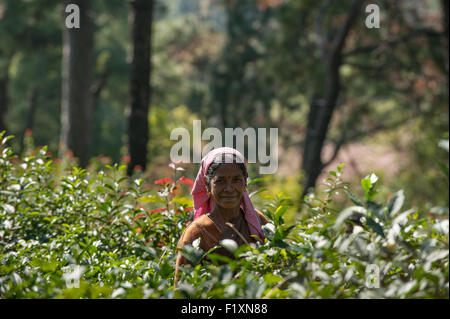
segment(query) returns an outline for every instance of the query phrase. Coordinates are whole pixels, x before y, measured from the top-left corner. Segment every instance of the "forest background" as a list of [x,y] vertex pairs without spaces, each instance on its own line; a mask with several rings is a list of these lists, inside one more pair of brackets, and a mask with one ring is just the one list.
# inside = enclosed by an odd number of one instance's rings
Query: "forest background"
[[[48,150],[55,158],[73,155],[81,166],[91,170],[117,162],[127,163],[129,173],[150,180],[171,175],[169,152],[175,141],[170,140],[170,133],[174,128],[183,127],[191,131],[193,120],[202,120],[202,128],[279,128],[279,168],[275,175],[257,176],[258,164],[251,165],[251,177],[265,177],[259,185],[273,194],[282,192],[295,200],[286,217],[292,222],[299,211],[301,199],[309,187],[319,186],[329,171],[340,163],[345,163],[342,179],[356,184],[371,172],[376,173],[384,185],[379,190],[387,199],[400,189],[404,189],[406,205],[423,206],[438,205],[448,207],[448,179],[441,173],[448,163],[448,98],[448,2],[443,0],[395,1],[200,0],[140,1],[110,0],[106,1],[0,0],[0,130],[17,137],[11,141],[14,151],[19,154],[26,151],[26,139],[31,137],[36,145],[48,145]],[[66,7],[70,2],[80,7],[81,29],[65,28]],[[365,6],[375,3],[380,9],[380,28],[367,28]],[[199,164],[182,164],[185,177],[194,179]]]

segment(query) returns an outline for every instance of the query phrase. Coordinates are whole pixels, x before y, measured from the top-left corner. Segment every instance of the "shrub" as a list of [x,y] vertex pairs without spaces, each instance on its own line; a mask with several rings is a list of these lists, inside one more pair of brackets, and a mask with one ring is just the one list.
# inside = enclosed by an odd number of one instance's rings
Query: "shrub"
[[[342,165],[330,173],[326,194],[308,195],[304,201],[308,217],[293,226],[286,225],[283,218],[292,200],[277,195],[266,198],[263,212],[272,223],[263,227],[266,237],[264,244],[251,244],[238,247],[233,242],[225,241],[220,244],[233,252],[236,258],[232,259],[209,252],[203,252],[195,245],[185,247],[183,252],[194,264],[181,267],[179,289],[173,290],[177,240],[193,216],[192,201],[186,196],[193,182],[184,176],[176,177],[180,169],[175,163],[170,164],[174,171],[173,177],[159,179],[151,185],[141,179],[125,177],[125,165],[106,165],[104,171],[91,172],[75,167],[67,171],[64,160],[55,164],[45,148],[31,148],[21,157],[14,155],[7,143],[10,138],[0,135],[0,298],[285,298],[448,298],[448,207],[434,207],[425,212],[414,208],[403,210],[404,193],[400,191],[390,199],[377,199],[377,177],[372,174],[361,181],[366,196],[362,199],[357,198],[340,178]],[[336,191],[348,196],[354,205],[339,212],[332,207]],[[379,271],[379,289],[376,275]]]

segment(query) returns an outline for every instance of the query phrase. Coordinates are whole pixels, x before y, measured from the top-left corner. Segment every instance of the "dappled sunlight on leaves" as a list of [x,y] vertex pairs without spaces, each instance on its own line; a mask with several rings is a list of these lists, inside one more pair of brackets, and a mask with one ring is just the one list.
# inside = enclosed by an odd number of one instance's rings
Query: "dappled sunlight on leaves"
[[[14,156],[4,137],[0,137],[0,239],[0,297],[5,298],[448,298],[448,207],[434,206],[426,212],[414,207],[405,207],[404,192],[400,190],[389,198],[380,198],[377,189],[380,182],[375,174],[370,174],[360,183],[365,196],[357,197],[358,192],[341,179],[343,164],[330,172],[324,193],[308,194],[301,202],[304,213],[301,220],[292,225],[286,223],[284,216],[295,200],[282,194],[270,195],[257,193],[256,183],[249,183],[250,190],[264,205],[262,212],[270,222],[262,227],[266,238],[264,243],[252,243],[239,246],[231,240],[225,240],[209,251],[201,251],[198,240],[180,250],[191,264],[181,266],[178,289],[174,289],[174,274],[178,240],[192,219],[193,203],[189,195],[193,181],[187,178],[162,178],[150,183],[138,178],[126,177],[125,165],[106,165],[104,170],[91,172],[72,166],[70,170],[53,164],[45,148],[20,158]],[[379,270],[379,288],[372,288],[368,270],[371,266]],[[350,205],[343,209],[335,209],[334,202],[338,196],[346,196]],[[226,249],[231,256],[220,255],[218,249]],[[151,189],[148,184],[159,185]]]

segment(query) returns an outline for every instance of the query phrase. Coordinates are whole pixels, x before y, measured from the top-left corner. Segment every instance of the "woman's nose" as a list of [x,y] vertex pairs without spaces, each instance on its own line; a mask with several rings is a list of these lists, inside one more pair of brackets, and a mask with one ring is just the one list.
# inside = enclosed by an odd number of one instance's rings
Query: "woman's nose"
[[226,183],[224,187],[224,190],[233,190],[232,184],[231,181],[226,181]]

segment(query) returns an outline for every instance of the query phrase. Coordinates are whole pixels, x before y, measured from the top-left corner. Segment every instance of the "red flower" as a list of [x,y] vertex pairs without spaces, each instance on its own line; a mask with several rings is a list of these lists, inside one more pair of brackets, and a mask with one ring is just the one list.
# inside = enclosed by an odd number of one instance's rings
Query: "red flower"
[[172,183],[175,182],[170,178],[165,178],[157,180],[153,183],[157,184],[161,184]]
[[184,211],[189,212],[193,210],[193,207],[186,207],[184,210]]
[[24,133],[25,136],[31,136],[32,134],[32,129],[28,128],[27,128]]
[[175,192],[182,186],[178,185],[176,185],[172,188],[171,193],[171,194],[175,195]]
[[[160,247],[164,246],[164,243],[160,238],[157,243],[157,246]],[[150,238],[147,243],[149,244],[153,242],[152,238],[151,240]]]
[[120,192],[118,196],[121,197],[125,195],[126,193],[127,195],[127,191],[125,190],[121,192]]
[[132,162],[131,161],[131,157],[128,155],[123,155],[125,156],[121,156],[123,157],[121,158],[123,162],[128,163]]
[[106,164],[112,163],[111,162],[111,158],[107,156],[105,156],[102,158],[102,162]]
[[194,186],[194,182],[193,181],[189,179],[184,176],[182,176],[179,180],[180,182],[193,187]]
[[135,164],[134,170],[136,171],[140,171],[138,172],[142,171],[142,166],[138,164],[136,166]]
[[159,213],[167,210],[163,208],[155,208],[157,209],[153,209],[148,212],[150,214],[155,213]]
[[145,214],[140,214],[136,216],[135,216],[134,220],[136,220],[145,216]]
[[69,157],[73,157],[73,151],[71,150],[66,150],[64,154],[64,156]]

